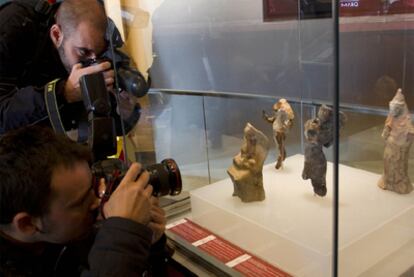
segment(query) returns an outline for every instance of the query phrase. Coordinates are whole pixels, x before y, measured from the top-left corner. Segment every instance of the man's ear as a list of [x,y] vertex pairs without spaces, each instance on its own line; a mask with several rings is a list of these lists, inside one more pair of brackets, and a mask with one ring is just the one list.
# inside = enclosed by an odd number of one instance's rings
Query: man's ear
[[34,217],[25,212],[18,212],[14,217],[12,222],[13,228],[13,229],[21,235],[25,236],[29,236],[35,234],[39,229],[36,225],[37,221]]
[[57,24],[53,24],[50,30],[50,35],[51,39],[54,44],[56,48],[60,47],[63,41],[63,36],[64,36],[62,31],[59,25]]

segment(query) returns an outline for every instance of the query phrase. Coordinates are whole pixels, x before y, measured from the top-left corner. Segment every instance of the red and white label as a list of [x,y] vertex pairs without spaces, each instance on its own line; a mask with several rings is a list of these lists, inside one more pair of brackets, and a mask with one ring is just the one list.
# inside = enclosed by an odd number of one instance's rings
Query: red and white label
[[167,225],[166,229],[171,232],[177,235],[197,248],[213,257],[227,266],[241,273],[245,276],[277,277],[291,277],[291,275],[266,262],[229,242],[193,222],[188,219],[183,219]]

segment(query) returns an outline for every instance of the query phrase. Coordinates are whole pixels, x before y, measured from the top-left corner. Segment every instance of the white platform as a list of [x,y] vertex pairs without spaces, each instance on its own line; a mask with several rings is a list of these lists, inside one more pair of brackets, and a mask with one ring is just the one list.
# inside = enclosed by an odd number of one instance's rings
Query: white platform
[[[265,166],[263,172],[266,198],[263,202],[244,203],[237,197],[233,197],[233,184],[229,178],[191,192],[192,220],[237,245],[296,276],[331,276],[332,230],[332,164],[328,162],[327,181],[328,194],[323,198],[314,195],[310,180],[302,180],[301,175],[304,159],[301,154],[286,158],[283,171],[276,171],[273,164]],[[392,253],[414,239],[414,193],[403,195],[381,190],[376,185],[380,175],[341,165],[339,169],[340,174],[339,233],[339,268],[340,276],[358,276]],[[397,268],[396,272],[403,273],[407,268]]]

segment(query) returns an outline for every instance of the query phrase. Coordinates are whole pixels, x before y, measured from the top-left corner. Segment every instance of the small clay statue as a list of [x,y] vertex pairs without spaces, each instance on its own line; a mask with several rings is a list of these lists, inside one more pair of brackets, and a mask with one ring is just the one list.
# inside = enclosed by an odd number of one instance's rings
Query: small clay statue
[[385,190],[390,190],[401,194],[405,194],[409,193],[414,189],[408,175],[408,161],[410,148],[414,139],[414,128],[404,96],[401,91],[401,89],[398,89],[396,94],[389,104],[389,113],[386,120],[382,135],[385,140],[384,159],[384,172],[378,183],[379,187]]
[[267,137],[260,131],[255,128],[248,122],[244,130],[244,141],[239,154],[236,155],[233,159],[233,164],[228,168],[227,172],[231,178],[234,186],[234,191],[233,196],[237,196],[244,202],[261,201],[265,199],[265,192],[263,186],[263,177],[262,173],[263,165],[268,153],[269,142]]
[[[334,116],[332,108],[331,108],[326,105],[322,105],[319,109],[318,112],[317,117],[319,120],[320,124],[320,128],[318,140],[323,146],[327,148],[331,146],[334,140]],[[343,112],[339,112],[339,127],[342,128],[346,121],[346,117],[344,113]]]
[[287,100],[282,98],[278,102],[273,105],[273,116],[268,116],[265,111],[262,111],[262,116],[267,122],[272,123],[274,139],[275,143],[278,147],[279,154],[275,168],[277,169],[281,168],[286,157],[285,142],[286,136],[290,129],[291,129],[294,117],[294,113],[290,105]]
[[[334,114],[332,109],[325,105],[323,105],[319,108],[317,117],[306,121],[304,134],[306,139],[305,146],[305,157],[304,168],[302,174],[302,178],[305,180],[310,179],[314,190],[314,193],[320,196],[325,196],[327,192],[326,183],[327,160],[323,152],[323,147],[329,147],[334,142]],[[342,128],[346,121],[345,113],[339,112],[339,127]]]
[[306,140],[305,145],[305,157],[304,168],[302,173],[302,177],[304,180],[311,179],[311,183],[313,187],[314,193],[320,196],[325,196],[327,192],[326,183],[326,179],[327,161],[323,152],[323,148],[322,144],[318,140],[320,133],[320,120],[317,118],[306,121],[305,126],[305,132],[304,132]]

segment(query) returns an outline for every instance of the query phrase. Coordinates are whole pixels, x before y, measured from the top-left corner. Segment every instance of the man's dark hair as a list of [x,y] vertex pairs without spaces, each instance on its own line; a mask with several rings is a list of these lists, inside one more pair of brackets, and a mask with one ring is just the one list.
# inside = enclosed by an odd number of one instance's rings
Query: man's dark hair
[[70,168],[78,162],[85,161],[91,163],[91,153],[88,147],[76,143],[64,136],[55,134],[50,128],[31,126],[12,131],[4,135],[0,140],[0,224],[6,224],[11,223],[14,216],[19,212],[26,212],[33,216],[40,216],[46,213],[49,207],[51,191],[51,180],[54,169],[60,166]]

